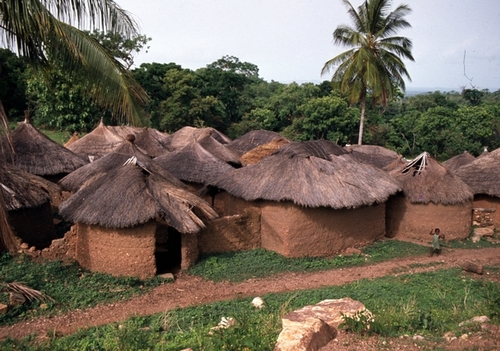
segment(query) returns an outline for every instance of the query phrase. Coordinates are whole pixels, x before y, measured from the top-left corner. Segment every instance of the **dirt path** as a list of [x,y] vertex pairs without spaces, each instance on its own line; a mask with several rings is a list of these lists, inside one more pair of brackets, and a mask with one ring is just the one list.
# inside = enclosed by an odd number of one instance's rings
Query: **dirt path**
[[[46,335],[48,331],[55,331],[59,334],[71,334],[83,328],[117,322],[133,316],[154,314],[179,307],[185,307],[238,298],[259,296],[269,293],[292,291],[342,285],[361,279],[370,279],[394,274],[395,268],[404,273],[416,273],[424,271],[461,266],[466,260],[489,266],[500,265],[500,248],[486,248],[478,250],[468,250],[448,249],[440,256],[429,257],[423,256],[405,258],[366,266],[340,269],[311,273],[290,273],[263,279],[250,280],[240,283],[221,282],[216,283],[196,277],[185,275],[178,277],[174,283],[161,285],[149,293],[121,302],[98,306],[89,309],[72,311],[66,314],[50,318],[39,318],[9,326],[0,328],[0,340],[10,337],[15,338],[21,338],[33,333],[41,336]],[[423,268],[413,269],[409,266],[416,263],[422,264]],[[442,264],[425,266],[433,262],[439,262]]]

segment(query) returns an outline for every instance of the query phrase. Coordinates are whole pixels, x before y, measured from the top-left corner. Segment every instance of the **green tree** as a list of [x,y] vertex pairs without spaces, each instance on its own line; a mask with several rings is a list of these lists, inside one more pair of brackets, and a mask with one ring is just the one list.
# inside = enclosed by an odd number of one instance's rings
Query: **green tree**
[[24,60],[8,49],[0,49],[0,99],[3,103],[7,116],[13,117],[17,120],[25,116],[23,111],[27,109],[26,87],[26,73],[27,66]]
[[405,92],[404,77],[411,79],[401,58],[414,60],[411,53],[412,43],[410,39],[399,36],[391,36],[400,29],[411,27],[404,17],[412,10],[406,5],[400,5],[394,11],[387,13],[391,4],[391,0],[368,0],[358,7],[358,12],[348,0],[342,0],[347,7],[349,14],[354,25],[341,25],[336,28],[333,34],[334,44],[346,46],[351,48],[326,62],[322,70],[323,75],[338,66],[333,74],[331,81],[335,88],[339,89],[341,93],[347,95],[351,103],[360,103],[361,107],[358,144],[362,144],[366,102],[369,92],[373,104],[380,103],[385,107],[395,94],[398,88]]

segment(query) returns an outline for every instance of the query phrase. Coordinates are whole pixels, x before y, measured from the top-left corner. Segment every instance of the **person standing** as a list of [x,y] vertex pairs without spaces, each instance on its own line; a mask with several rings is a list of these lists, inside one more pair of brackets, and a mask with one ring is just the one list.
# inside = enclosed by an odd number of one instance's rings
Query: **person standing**
[[438,228],[434,228],[436,229],[431,229],[430,233],[433,237],[432,242],[432,246],[430,249],[430,255],[431,257],[435,254],[439,255],[441,253],[441,249],[439,240],[441,239],[445,240],[445,235],[441,233],[440,229]]

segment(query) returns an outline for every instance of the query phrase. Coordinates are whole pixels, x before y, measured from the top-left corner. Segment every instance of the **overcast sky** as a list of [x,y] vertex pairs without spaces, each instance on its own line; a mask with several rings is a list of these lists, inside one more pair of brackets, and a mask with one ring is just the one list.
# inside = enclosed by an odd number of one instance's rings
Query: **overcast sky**
[[[249,62],[258,66],[260,78],[287,83],[321,82],[331,77],[319,75],[326,61],[347,49],[333,45],[332,33],[339,24],[351,24],[342,0],[114,0],[123,8],[131,13],[137,21],[142,33],[152,38],[148,53],[141,52],[136,58],[136,67],[144,62],[174,63],[193,70],[203,67],[227,55],[234,56],[245,62]],[[410,38],[413,42],[413,54],[415,61],[404,61],[413,81],[407,81],[407,90],[418,88],[447,89],[460,91],[463,86],[494,91],[500,89],[500,0],[393,0],[393,9],[399,4],[408,4],[413,10],[407,18],[413,28],[401,30],[398,34]],[[363,0],[351,0],[356,9]]]

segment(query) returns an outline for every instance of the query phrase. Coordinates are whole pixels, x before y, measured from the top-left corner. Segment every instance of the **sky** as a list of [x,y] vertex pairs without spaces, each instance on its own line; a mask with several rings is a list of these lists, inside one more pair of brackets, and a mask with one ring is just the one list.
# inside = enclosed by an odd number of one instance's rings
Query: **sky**
[[[175,63],[192,70],[204,67],[227,55],[236,57],[242,62],[248,62],[258,66],[260,77],[269,82],[273,80],[284,83],[299,83],[312,82],[316,84],[330,79],[331,75],[320,75],[325,62],[348,48],[333,45],[332,33],[339,24],[352,24],[342,0],[114,0],[117,4],[130,13],[138,23],[141,33],[152,38],[148,52],[140,52],[135,59],[135,68],[142,63]],[[500,90],[500,0],[392,0],[392,9],[401,4],[408,4],[413,11],[405,17],[412,27],[400,30],[397,34],[412,39],[414,62],[408,60],[404,61],[411,78],[406,80],[406,90],[419,89],[460,91],[464,88],[488,89],[492,91]],[[350,0],[356,9],[363,0]]]

